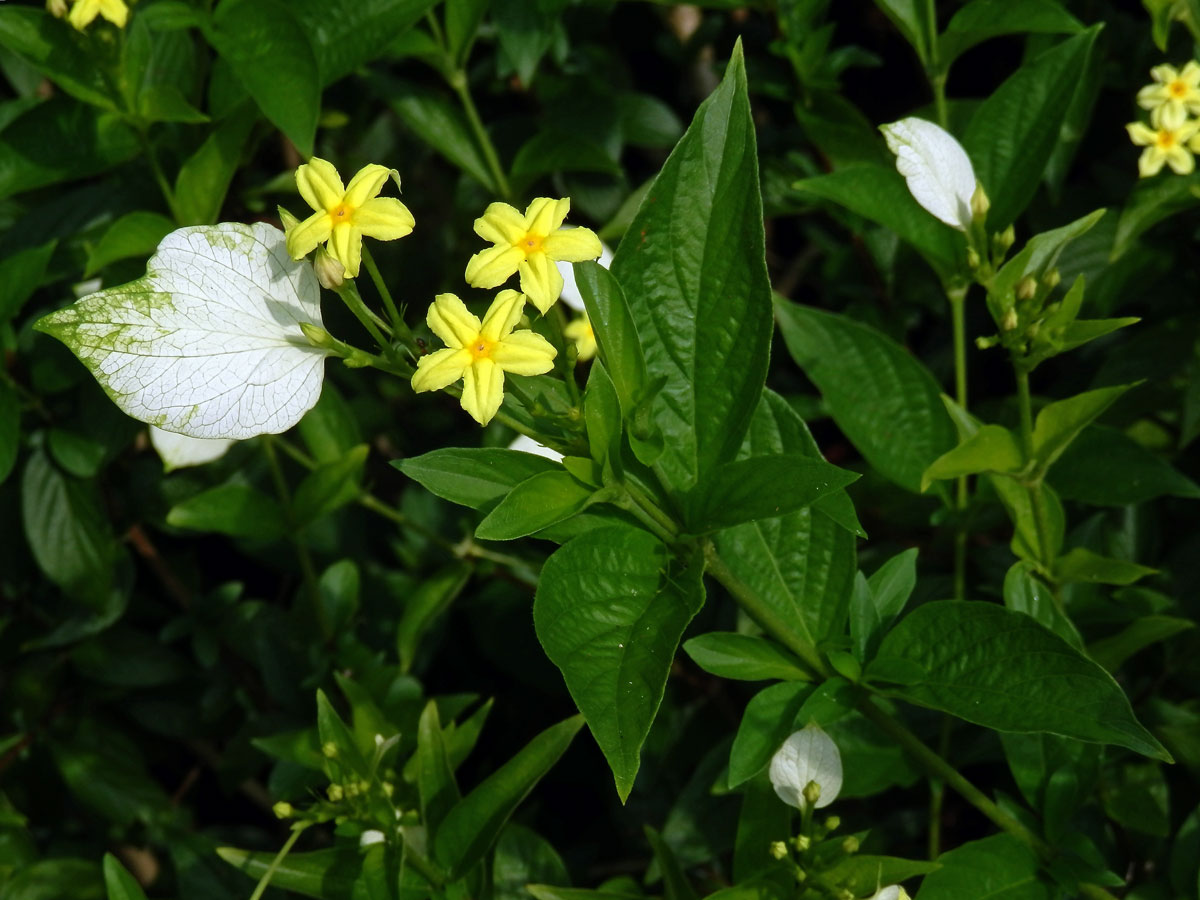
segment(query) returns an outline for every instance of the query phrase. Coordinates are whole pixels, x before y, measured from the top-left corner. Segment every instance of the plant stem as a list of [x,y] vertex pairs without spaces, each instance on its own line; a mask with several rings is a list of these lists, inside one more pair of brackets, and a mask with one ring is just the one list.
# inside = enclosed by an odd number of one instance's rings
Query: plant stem
[[298,824],[293,826],[291,835],[277,854],[259,881],[249,900],[258,900],[266,890],[273,876],[296,842],[300,835],[308,824]]
[[384,336],[376,322],[376,317],[365,304],[353,280],[346,280],[336,291],[347,307],[356,317],[379,347],[386,353],[391,352],[391,343]]
[[461,68],[448,76],[448,82],[457,95],[467,117],[469,125],[482,151],[494,182],[495,187],[502,199],[511,199],[511,190],[494,145],[484,126],[470,93],[467,76]]
[[1029,384],[1029,372],[1019,365],[1014,367],[1018,391],[1018,400],[1020,420],[1020,431],[1023,449],[1027,463],[1033,459],[1033,428],[1032,405]]
[[420,352],[414,336],[402,317],[372,255],[364,243],[362,250],[362,259],[387,310],[393,332],[416,357]]
[[[955,401],[964,411],[968,410],[968,379],[966,353],[965,314],[964,310],[967,287],[947,289],[952,315],[952,331],[955,377]],[[963,601],[966,591],[966,570],[967,532],[965,516],[969,503],[968,479],[962,475],[956,481],[955,506],[957,512],[954,539],[954,597]]]

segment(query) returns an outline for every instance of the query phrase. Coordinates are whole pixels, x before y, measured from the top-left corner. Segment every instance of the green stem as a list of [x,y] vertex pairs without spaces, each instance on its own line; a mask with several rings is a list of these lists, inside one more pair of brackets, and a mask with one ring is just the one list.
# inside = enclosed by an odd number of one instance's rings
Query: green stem
[[177,224],[182,224],[177,213],[174,192],[167,178],[158,158],[157,153],[144,127],[138,127],[137,132],[143,152],[149,163],[151,171],[170,212]]
[[[966,353],[965,314],[964,310],[967,287],[948,289],[947,294],[951,307],[955,381],[955,401],[964,411],[968,411],[968,379]],[[965,516],[969,503],[968,479],[963,475],[956,480],[955,507],[957,511],[954,539],[954,595],[956,599],[965,599],[966,588],[967,536]]]
[[445,882],[441,873],[421,854],[415,850],[405,840],[404,845],[404,857],[406,865],[411,865],[435,890],[441,888]]
[[403,319],[372,255],[364,243],[362,250],[362,259],[382,299],[388,314],[393,332],[415,356],[420,354],[420,350],[415,337]]
[[627,479],[624,483],[624,487],[634,502],[669,535],[671,543],[678,537],[678,527],[673,518],[663,511],[659,505],[637,483]]
[[273,876],[296,842],[300,835],[308,824],[298,824],[293,826],[291,835],[277,854],[259,881],[249,900],[259,900],[267,888]]
[[377,322],[377,318],[369,309],[363,300],[353,280],[347,280],[335,290],[347,307],[352,312],[379,347],[386,353],[392,352],[391,342],[385,338]]
[[930,83],[934,97],[935,109],[939,124],[944,128],[948,128],[948,109],[945,91],[946,74],[944,72],[930,76]]
[[1033,428],[1032,405],[1029,384],[1029,375],[1027,371],[1018,365],[1015,370],[1018,392],[1018,400],[1020,420],[1020,431],[1026,462],[1033,460]]
[[484,126],[470,93],[466,72],[460,69],[451,74],[448,79],[450,85],[457,95],[466,115],[470,127],[483,153],[496,188],[502,199],[511,199],[511,190],[494,145]]

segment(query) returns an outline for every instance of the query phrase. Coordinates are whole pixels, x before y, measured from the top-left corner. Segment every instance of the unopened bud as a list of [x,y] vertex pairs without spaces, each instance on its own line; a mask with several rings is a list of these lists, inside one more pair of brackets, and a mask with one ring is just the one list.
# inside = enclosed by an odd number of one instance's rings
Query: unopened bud
[[981,259],[979,254],[973,247],[969,247],[967,253],[967,264],[970,269],[977,269],[981,264]]
[[370,785],[368,781],[364,780],[360,780],[357,785],[359,793],[365,794],[370,790]]
[[1061,274],[1057,268],[1052,268],[1043,275],[1042,284],[1048,289],[1052,289],[1060,283],[1061,279]]
[[1026,331],[1026,336],[1029,340],[1035,338],[1040,330],[1041,322],[1040,320],[1031,324]]
[[1035,297],[1037,290],[1037,282],[1032,276],[1025,276],[1018,284],[1016,290],[1016,295],[1019,300],[1030,300]]
[[1005,312],[1000,323],[1000,327],[1002,331],[1011,331],[1017,328],[1018,324],[1018,316],[1014,307],[1009,307]]
[[278,819],[286,819],[291,818],[294,814],[294,809],[292,805],[285,801],[279,801],[271,809]]
[[342,264],[331,256],[324,248],[317,250],[313,260],[313,269],[321,286],[329,290],[335,290],[343,285],[346,279],[345,270]]
[[358,796],[359,792],[359,788],[357,783],[351,782],[344,785],[344,794],[346,798],[350,799]]
[[[311,323],[304,322],[300,324],[300,328],[303,334],[314,347],[323,348],[330,348],[333,344],[333,340],[329,334],[324,328],[314,325]],[[326,752],[326,755],[332,758],[336,756],[337,748],[331,743],[324,745],[333,748],[333,754]]]
[[788,854],[787,845],[782,841],[775,841],[770,843],[770,853],[773,858],[777,860],[783,860]]
[[329,800],[335,803],[340,802],[343,798],[344,794],[342,786],[339,784],[330,784],[326,790],[326,794]]
[[815,807],[820,798],[821,792],[821,787],[819,783],[814,780],[808,782],[803,789],[802,794],[806,802],[811,806]]
[[857,853],[860,847],[860,843],[858,838],[852,835],[845,838],[842,842],[841,846],[843,851],[847,854],[852,854]]
[[47,11],[53,16],[57,18],[64,18],[68,13],[66,0],[47,0],[46,5]]
[[997,250],[1002,253],[1011,248],[1015,242],[1015,228],[1010,224],[1007,228],[993,236],[993,243]]
[[829,816],[824,823],[826,829],[831,832],[836,830],[841,826],[840,817],[836,816]]
[[323,743],[322,749],[322,753],[326,758],[333,759],[338,757],[339,753],[337,745],[331,741]]
[[384,793],[389,799],[394,795],[394,786],[392,782],[388,781],[384,781],[381,785]]
[[982,350],[986,350],[996,346],[1000,343],[1000,337],[997,335],[987,336],[987,337],[982,336],[975,338],[975,344],[978,349]]
[[855,900],[854,894],[848,889],[843,888],[838,891],[836,895],[839,900]]
[[793,840],[793,844],[799,852],[803,852],[807,851],[811,845],[811,839],[806,835],[798,835]]
[[981,183],[977,182],[973,193],[970,202],[971,213],[973,221],[981,221],[985,218],[990,207],[990,203],[985,191]]

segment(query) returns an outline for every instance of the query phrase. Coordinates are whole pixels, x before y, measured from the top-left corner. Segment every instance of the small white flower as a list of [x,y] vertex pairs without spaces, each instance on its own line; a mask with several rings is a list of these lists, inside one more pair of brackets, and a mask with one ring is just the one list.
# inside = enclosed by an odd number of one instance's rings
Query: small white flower
[[556,462],[564,459],[562,454],[536,441],[532,438],[522,434],[517,436],[508,447],[510,449],[542,456]]
[[[562,301],[575,310],[584,311],[585,307],[582,296],[576,282],[572,264],[560,261],[555,263],[563,279],[564,284],[560,297]],[[606,269],[610,267],[613,257],[613,251],[606,246],[602,244],[602,252],[597,262]]]
[[934,123],[913,116],[880,127],[890,149],[896,156],[897,169],[906,180],[909,190],[920,205],[941,221],[961,231],[966,231],[972,220],[971,199],[976,187],[976,178],[970,159],[961,144],[949,133]]
[[769,778],[778,796],[787,804],[802,809],[807,805],[806,792],[813,793],[812,784],[816,784],[818,796],[813,804],[814,808],[822,808],[830,804],[841,790],[843,778],[842,764],[837,746],[821,728],[815,725],[809,725],[800,731],[793,733],[775,753],[769,766]]
[[201,439],[167,431],[152,425],[149,429],[150,443],[163,461],[165,470],[169,472],[175,469],[208,463],[220,458],[234,445],[235,441],[227,439]]

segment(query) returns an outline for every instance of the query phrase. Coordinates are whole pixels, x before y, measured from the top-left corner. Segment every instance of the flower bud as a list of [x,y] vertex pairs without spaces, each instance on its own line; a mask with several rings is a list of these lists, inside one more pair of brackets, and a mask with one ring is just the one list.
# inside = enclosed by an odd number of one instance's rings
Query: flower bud
[[271,808],[278,819],[287,819],[292,817],[295,811],[292,805],[285,801],[279,801]]
[[967,253],[967,264],[969,268],[973,270],[978,268],[981,264],[982,261],[980,255],[974,247],[969,247]]
[[47,0],[46,4],[46,8],[49,13],[56,18],[64,18],[68,12],[66,0]]
[[326,795],[331,802],[338,803],[343,799],[344,795],[343,789],[340,784],[330,784],[326,790]]
[[803,797],[807,803],[815,807],[821,796],[821,788],[819,783],[814,780],[810,780],[805,786],[802,792]]
[[1048,289],[1053,289],[1061,282],[1061,274],[1057,268],[1052,268],[1043,275],[1042,284]]
[[329,290],[335,290],[342,286],[346,278],[344,266],[330,255],[324,248],[318,248],[313,260],[314,271],[321,286]]
[[328,741],[323,744],[322,749],[322,754],[327,758],[332,759],[337,758],[339,754],[337,746],[334,742]]
[[971,213],[973,221],[982,221],[985,217],[990,207],[990,203],[982,184],[976,181],[976,185],[971,197],[970,204]]
[[783,860],[788,854],[787,845],[782,841],[775,841],[770,843],[770,853],[773,858],[777,860]]
[[[332,338],[325,329],[307,322],[303,322],[299,325],[303,334],[314,347],[327,348],[332,345]],[[337,754],[337,748],[331,742],[324,746],[332,749],[332,753],[322,748],[325,755],[333,759]]]
[[831,832],[837,830],[841,825],[840,817],[836,816],[830,816],[825,821],[824,825],[827,830]]
[[1017,313],[1014,307],[1009,307],[1005,312],[1000,324],[1001,330],[1007,332],[1016,329],[1018,325],[1018,318]]
[[858,838],[852,835],[847,837],[842,841],[841,848],[847,854],[852,854],[857,853],[860,847],[860,842]]
[[1015,242],[1015,228],[1010,224],[1007,228],[993,236],[993,245],[999,253],[1003,253],[1012,247]]
[[385,795],[390,798],[394,795],[394,784],[389,781],[385,781],[380,784]]
[[1027,301],[1033,299],[1036,295],[1038,285],[1036,280],[1030,276],[1026,276],[1017,284],[1016,295],[1019,300]]
[[805,852],[811,847],[811,839],[806,835],[798,835],[793,840],[793,844],[799,852]]

